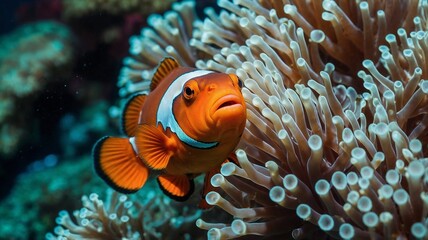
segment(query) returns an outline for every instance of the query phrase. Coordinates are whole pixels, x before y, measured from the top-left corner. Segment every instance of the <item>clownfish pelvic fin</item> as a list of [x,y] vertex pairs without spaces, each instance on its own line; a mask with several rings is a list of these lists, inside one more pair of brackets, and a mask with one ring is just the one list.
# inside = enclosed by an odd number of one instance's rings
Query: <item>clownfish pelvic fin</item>
[[161,189],[166,195],[175,200],[180,201],[184,201],[188,199],[194,191],[194,182],[191,178],[190,180],[186,175],[179,175],[161,174],[157,179],[159,185]]
[[175,141],[172,137],[168,137],[160,127],[149,125],[143,124],[138,127],[135,139],[135,142],[138,149],[139,157],[151,168],[157,170],[165,169],[169,162],[171,157],[177,149],[177,145]]
[[148,178],[149,170],[144,164],[134,151],[133,147],[128,138],[107,137],[109,136],[101,138],[94,146],[93,151],[94,164],[95,170],[100,177],[105,181],[114,189],[123,193],[134,193],[143,187]]

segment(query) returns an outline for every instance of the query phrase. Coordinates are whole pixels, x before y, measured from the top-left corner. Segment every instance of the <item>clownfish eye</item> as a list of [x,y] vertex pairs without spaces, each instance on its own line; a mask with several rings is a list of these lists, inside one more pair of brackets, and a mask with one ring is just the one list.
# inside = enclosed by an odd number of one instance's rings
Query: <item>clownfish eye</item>
[[238,84],[239,88],[242,88],[243,86],[243,81],[242,80],[238,78]]
[[182,90],[182,94],[185,100],[189,101],[195,98],[199,91],[198,84],[196,81],[192,80],[191,80],[187,82],[186,82]]
[[189,81],[185,83],[182,89],[182,95],[185,100],[190,102],[190,100],[192,100],[197,96],[199,92],[199,88],[198,83],[194,80],[189,80]]
[[185,86],[184,89],[184,96],[188,99],[192,98],[194,94],[194,90],[189,87],[190,86]]

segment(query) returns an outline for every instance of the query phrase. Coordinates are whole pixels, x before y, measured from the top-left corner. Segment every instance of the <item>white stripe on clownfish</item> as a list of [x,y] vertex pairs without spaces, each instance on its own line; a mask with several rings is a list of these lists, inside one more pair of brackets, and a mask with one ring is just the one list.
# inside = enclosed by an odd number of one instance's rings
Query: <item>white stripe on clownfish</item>
[[135,141],[135,137],[131,137],[130,136],[129,141],[135,154],[137,155],[138,149],[138,148]]
[[201,142],[192,138],[185,133],[179,125],[174,115],[173,108],[173,104],[176,97],[180,96],[183,87],[185,83],[191,79],[213,73],[212,71],[200,70],[194,70],[196,71],[189,72],[182,75],[173,81],[163,95],[160,102],[157,113],[157,124],[161,123],[165,131],[169,126],[171,132],[175,133],[180,140],[188,145],[196,148],[205,149],[211,148],[217,146],[219,142]]

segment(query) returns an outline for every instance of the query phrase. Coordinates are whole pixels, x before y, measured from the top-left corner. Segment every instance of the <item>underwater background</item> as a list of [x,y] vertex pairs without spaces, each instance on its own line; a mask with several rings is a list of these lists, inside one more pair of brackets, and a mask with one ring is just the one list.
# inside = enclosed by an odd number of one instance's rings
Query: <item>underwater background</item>
[[[428,239],[428,0],[352,0],[348,1],[320,0],[295,1],[257,0],[156,1],[146,0],[2,0],[0,7],[0,239],[325,239]],[[137,194],[123,195],[111,190],[94,172],[91,152],[94,143],[103,135],[121,136],[120,122],[121,108],[131,95],[144,89],[158,63],[166,56],[173,56],[181,65],[236,74],[244,83],[243,93],[247,106],[247,123],[236,153],[240,165],[228,163],[210,180],[215,189],[206,196],[207,203],[214,206],[211,210],[197,209],[204,178],[197,178],[195,194],[186,202],[180,203],[165,197],[152,178]]]

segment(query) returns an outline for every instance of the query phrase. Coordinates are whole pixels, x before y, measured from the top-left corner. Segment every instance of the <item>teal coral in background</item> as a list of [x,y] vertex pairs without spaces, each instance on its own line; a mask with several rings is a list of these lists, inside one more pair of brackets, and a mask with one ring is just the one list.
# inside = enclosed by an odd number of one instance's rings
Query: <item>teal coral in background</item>
[[105,187],[99,179],[93,177],[93,173],[91,163],[90,156],[86,155],[81,157],[64,161],[53,167],[47,168],[37,171],[30,172],[19,175],[15,186],[7,197],[3,199],[0,205],[0,214],[3,216],[0,219],[0,233],[1,239],[43,239],[46,232],[50,231],[54,226],[54,220],[59,211],[63,209],[77,208],[79,199],[83,192],[90,192],[95,191],[100,192],[104,191]]
[[79,210],[73,211],[72,215],[66,211],[61,211],[56,219],[58,226],[54,228],[54,233],[49,233],[45,236],[48,240],[61,239],[148,239],[182,240],[192,239],[204,239],[202,231],[194,229],[194,222],[202,215],[202,211],[194,208],[190,208],[184,204],[179,204],[171,202],[172,200],[164,196],[160,191],[156,190],[157,186],[152,182],[147,185],[144,190],[136,194],[127,196],[110,189],[106,192],[105,200],[100,199],[98,194],[93,193],[88,196],[82,196],[82,203],[83,207]]
[[74,36],[67,26],[55,21],[42,21],[38,22],[26,24],[21,26],[12,32],[4,36],[0,36],[0,85],[0,157],[9,156],[15,153],[23,140],[28,138],[27,132],[31,131],[31,124],[27,122],[31,119],[32,111],[31,107],[32,103],[49,83],[62,81],[69,77],[73,66],[74,50]]

